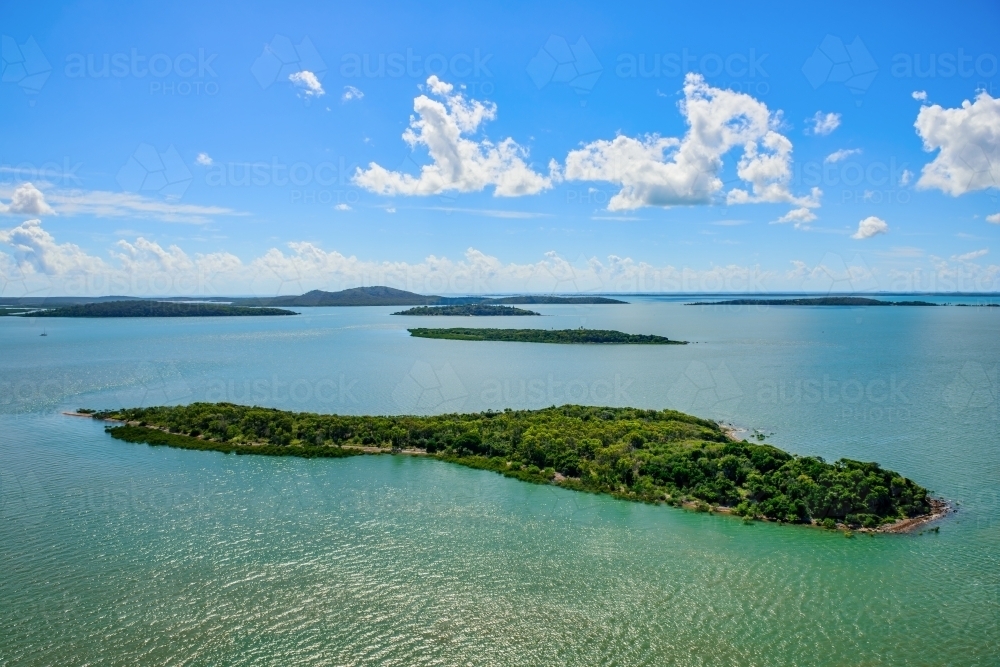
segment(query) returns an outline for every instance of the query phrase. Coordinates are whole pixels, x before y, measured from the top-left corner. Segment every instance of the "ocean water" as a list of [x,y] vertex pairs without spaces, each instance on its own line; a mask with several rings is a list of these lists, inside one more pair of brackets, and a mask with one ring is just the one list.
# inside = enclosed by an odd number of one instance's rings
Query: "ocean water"
[[[536,306],[544,318],[402,318],[391,308],[304,309],[298,317],[136,320],[0,318],[0,665],[146,664],[187,665],[245,664],[988,665],[1000,665],[1000,308],[813,308],[685,306],[682,299],[642,297],[627,306]],[[737,520],[532,485],[435,461],[389,456],[328,460],[281,460],[154,448],[115,441],[94,421],[61,415],[63,410],[194,402],[226,400],[288,409],[358,414],[469,411],[575,403],[673,408],[731,423],[795,453],[880,461],[955,503],[959,511],[939,524],[939,532],[868,537]],[[412,339],[405,326],[605,327],[692,341],[688,346],[593,347]]]

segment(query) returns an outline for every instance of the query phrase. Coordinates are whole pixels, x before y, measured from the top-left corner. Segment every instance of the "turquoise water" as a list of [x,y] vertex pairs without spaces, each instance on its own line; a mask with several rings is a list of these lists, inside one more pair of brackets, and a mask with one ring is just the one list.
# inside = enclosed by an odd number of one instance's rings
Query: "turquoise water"
[[[0,320],[0,664],[377,664],[990,665],[1000,663],[1000,396],[1000,308],[793,308],[685,307],[680,300],[643,298],[628,306],[543,306],[527,326],[611,328],[693,341],[689,346],[607,348],[411,339],[405,325],[447,326],[437,318],[399,318],[383,308],[306,309],[296,318],[177,320]],[[105,435],[99,423],[60,415],[61,410],[188,402],[228,399],[296,410],[354,413],[427,413],[582,403],[675,408],[764,432],[772,443],[796,453],[877,460],[958,503],[959,512],[941,523],[939,534],[847,538],[823,531],[734,520],[531,485],[438,462],[386,456],[325,461],[261,459],[124,444]],[[525,326],[521,321],[476,319],[461,326]]]

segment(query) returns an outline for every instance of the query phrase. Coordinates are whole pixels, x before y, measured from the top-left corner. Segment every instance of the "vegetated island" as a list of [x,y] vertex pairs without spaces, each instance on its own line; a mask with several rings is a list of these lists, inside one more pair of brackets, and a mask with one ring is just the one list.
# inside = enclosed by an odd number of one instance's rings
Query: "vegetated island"
[[710,302],[699,302],[684,304],[694,306],[733,305],[798,306],[935,306],[939,304],[923,301],[885,301],[862,297],[854,297],[839,296],[835,297],[800,298],[788,299],[740,299]]
[[495,297],[466,296],[462,297],[446,297],[434,295],[424,295],[385,286],[371,286],[354,288],[333,292],[314,290],[301,295],[293,295],[270,297],[257,297],[245,299],[231,299],[233,305],[246,305],[284,307],[347,306],[405,306],[483,304],[505,305],[518,304],[624,304],[628,302],[605,297],[590,296],[580,297],[569,297],[538,295]]
[[130,300],[73,305],[26,313],[21,316],[40,317],[112,318],[167,317],[251,316],[273,316],[298,315],[293,311],[275,308],[233,306],[217,303],[201,303],[167,302],[139,300]]
[[540,316],[537,312],[512,306],[483,304],[465,304],[463,305],[433,306],[417,306],[404,311],[396,312],[391,315],[432,316]]
[[770,445],[732,440],[717,423],[675,411],[567,405],[543,409],[430,416],[353,416],[298,413],[224,403],[196,403],[186,406],[139,408],[97,412],[80,410],[77,414],[124,423],[106,430],[112,437],[128,442],[231,453],[280,456],[331,457],[385,453],[422,455],[531,482],[608,495],[625,500],[681,505],[701,511],[716,510],[745,517],[836,528],[902,532],[946,513],[946,506],[913,481],[873,463],[842,459],[830,464],[818,457],[795,456]]
[[687,341],[677,341],[656,335],[629,334],[612,330],[580,329],[557,330],[535,329],[465,328],[412,328],[408,330],[413,337],[456,340],[518,342],[572,344],[628,344],[683,345]]

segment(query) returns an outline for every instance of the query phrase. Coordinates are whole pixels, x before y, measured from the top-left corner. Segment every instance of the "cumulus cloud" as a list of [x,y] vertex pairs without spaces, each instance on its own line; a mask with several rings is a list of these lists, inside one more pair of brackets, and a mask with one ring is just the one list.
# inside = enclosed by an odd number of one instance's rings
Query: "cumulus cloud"
[[37,273],[49,275],[61,275],[102,270],[106,267],[103,261],[87,254],[75,244],[68,243],[58,244],[52,235],[43,229],[40,219],[31,219],[9,230],[0,230],[0,242],[5,243],[12,247],[19,267]]
[[507,263],[471,247],[457,260],[432,255],[419,262],[398,262],[365,260],[324,249],[311,242],[291,242],[283,249],[273,248],[246,263],[226,252],[189,255],[176,245],[164,246],[142,237],[118,241],[109,249],[107,261],[88,254],[73,244],[58,244],[34,219],[14,229],[0,232],[0,243],[13,246],[15,258],[0,251],[0,270],[45,280],[44,284],[62,294],[207,295],[247,293],[266,295],[303,292],[313,289],[339,290],[360,285],[388,285],[421,293],[572,292],[601,291],[765,291],[763,282],[775,276],[755,266],[728,265],[699,270],[654,265],[613,255],[602,260],[580,256],[573,262],[550,251],[535,261]]
[[862,153],[862,149],[840,149],[826,156],[823,163],[836,163],[844,160],[854,155],[858,155]]
[[964,254],[954,255],[950,258],[955,261],[964,262],[968,262],[986,255],[990,252],[988,248],[984,248],[979,250],[973,251]]
[[751,191],[735,188],[725,195],[729,204],[766,202],[788,203],[801,207],[813,208],[819,205],[820,190],[816,187],[808,197],[795,197],[789,190],[792,143],[775,130],[781,120],[761,102],[746,94],[712,87],[698,74],[690,73],[685,78],[684,97],[679,106],[689,128],[682,139],[651,135],[635,138],[620,135],[612,140],[598,140],[568,154],[564,174],[566,180],[605,181],[621,186],[621,190],[609,200],[608,211],[631,210],[646,206],[709,204],[722,190],[722,157],[733,148],[742,148],[742,155],[737,166],[738,177],[751,185]]
[[795,229],[804,228],[811,222],[815,220],[817,216],[807,207],[800,207],[789,212],[775,221],[776,224],[787,223],[794,223]]
[[1000,213],[997,213],[986,216],[986,220],[987,222],[995,224],[1000,224]]
[[288,79],[300,90],[300,94],[307,98],[323,96],[325,92],[320,81],[314,73],[308,70],[304,70],[290,74]]
[[859,222],[857,231],[850,237],[858,240],[871,238],[877,235],[889,232],[889,227],[885,221],[875,216],[869,216]]
[[833,112],[825,113],[817,111],[815,115],[807,120],[807,124],[806,133],[822,136],[829,135],[841,125],[841,114]]
[[509,137],[496,144],[487,139],[477,141],[467,137],[478,132],[482,123],[496,118],[496,105],[467,99],[460,93],[455,93],[453,86],[432,75],[427,80],[427,90],[438,100],[422,94],[414,99],[415,116],[411,116],[410,124],[402,137],[411,148],[426,147],[433,162],[422,167],[418,176],[389,170],[373,162],[366,171],[359,168],[353,180],[355,184],[382,195],[433,195],[445,192],[478,192],[492,185],[496,196],[517,196],[534,194],[552,187],[553,178],[559,178],[556,166],[550,163],[550,177],[534,172],[525,162],[528,152]]
[[213,163],[213,159],[206,153],[202,152],[197,155],[196,159],[196,163],[203,166],[211,166]]
[[911,95],[914,100],[923,101],[927,101],[927,95],[926,91],[914,91]]
[[363,99],[365,93],[353,86],[348,85],[344,87],[344,91],[341,98],[343,102]]
[[916,131],[923,141],[923,147],[927,152],[939,151],[934,159],[923,167],[917,187],[923,189],[935,188],[953,196],[990,188],[1000,188],[1000,99],[994,99],[984,90],[972,102],[965,100],[960,107],[946,109],[938,105],[922,106],[915,122]]
[[899,185],[904,187],[908,185],[912,180],[913,174],[910,170],[904,169],[900,176]]
[[347,211],[352,210],[350,206],[348,204],[344,203],[338,203],[338,204],[334,206],[335,210],[342,211]]
[[[795,261],[793,271],[778,272],[751,265],[712,266],[701,269],[652,264],[614,255],[603,258],[578,256],[575,261],[549,251],[535,261],[506,262],[472,247],[456,259],[431,255],[418,262],[372,261],[342,254],[307,242],[293,242],[245,261],[229,253],[189,254],[175,244],[166,246],[140,236],[114,243],[103,260],[70,243],[58,243],[35,219],[0,233],[0,281],[6,281],[4,296],[22,296],[33,293],[90,295],[127,294],[142,296],[254,294],[264,296],[302,293],[316,288],[333,291],[361,285],[386,285],[425,294],[457,293],[470,294],[513,292],[754,292],[789,290],[855,292],[880,288],[875,273],[858,255],[849,262],[830,252],[814,267]],[[893,274],[893,283],[883,286],[898,291],[937,291],[939,284],[925,284],[928,275],[940,279],[947,290],[994,291],[1000,288],[1000,266],[931,257],[935,270],[927,273],[918,267]],[[10,246],[11,255],[1,251]]]
[[30,182],[25,182],[15,188],[11,196],[11,200],[9,204],[0,203],[0,214],[45,215],[50,215],[56,213],[46,201],[44,194]]

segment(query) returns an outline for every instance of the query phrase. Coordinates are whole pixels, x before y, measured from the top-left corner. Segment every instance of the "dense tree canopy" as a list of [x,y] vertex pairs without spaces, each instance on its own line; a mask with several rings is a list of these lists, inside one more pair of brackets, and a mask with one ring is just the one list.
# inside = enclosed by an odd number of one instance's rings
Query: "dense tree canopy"
[[362,452],[362,447],[383,450],[417,449],[442,459],[535,482],[548,483],[640,501],[680,503],[688,500],[729,507],[738,514],[794,522],[831,520],[869,527],[930,512],[926,489],[876,464],[843,459],[831,464],[817,457],[796,457],[770,445],[731,441],[716,423],[673,411],[567,405],[539,410],[420,416],[353,416],[298,413],[229,404],[196,403],[188,406],[143,408],[95,413],[94,417],[124,420],[131,425],[110,429],[111,434],[128,441],[245,453],[311,456],[339,456]]
[[543,343],[582,344],[686,344],[685,342],[672,340],[662,336],[654,335],[630,334],[617,331],[578,328],[562,330],[534,329],[459,328],[412,328],[407,330],[415,337],[478,341],[530,342]]

